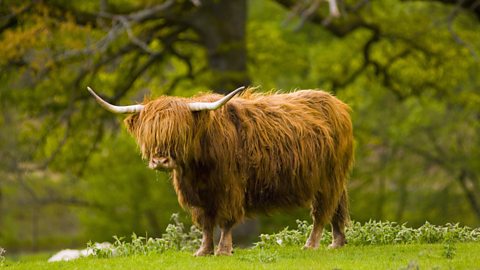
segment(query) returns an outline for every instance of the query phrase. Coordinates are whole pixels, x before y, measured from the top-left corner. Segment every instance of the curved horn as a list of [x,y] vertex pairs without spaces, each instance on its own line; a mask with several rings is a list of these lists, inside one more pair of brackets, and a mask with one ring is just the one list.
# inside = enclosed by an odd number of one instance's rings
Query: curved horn
[[87,89],[95,98],[98,103],[107,110],[114,113],[122,114],[133,113],[137,113],[141,111],[144,107],[144,105],[139,105],[119,106],[113,105],[107,102],[101,98],[89,87],[87,87]]
[[237,94],[246,88],[243,86],[236,89],[221,99],[217,101],[213,102],[193,102],[188,104],[190,110],[193,111],[211,110],[215,110],[221,107],[222,106]]

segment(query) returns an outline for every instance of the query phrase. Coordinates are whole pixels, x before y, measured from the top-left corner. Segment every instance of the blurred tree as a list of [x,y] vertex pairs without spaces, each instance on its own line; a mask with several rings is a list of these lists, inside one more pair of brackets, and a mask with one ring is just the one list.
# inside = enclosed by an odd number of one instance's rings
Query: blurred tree
[[244,84],[262,85],[266,89],[321,88],[333,91],[352,106],[357,143],[357,165],[351,180],[352,216],[359,220],[378,218],[421,224],[426,219],[436,222],[457,221],[478,226],[480,218],[480,128],[479,63],[480,25],[477,1],[388,1],[351,0],[337,1],[340,18],[327,1],[313,0],[301,1],[279,0],[262,1],[170,0],[165,1],[93,0],[80,1],[40,0],[25,1],[3,0],[0,4],[0,193],[0,241],[11,247],[50,247],[68,242],[84,244],[86,236],[102,240],[113,234],[125,235],[130,232],[159,234],[171,213],[156,211],[156,205],[168,205],[169,209],[175,208],[175,197],[165,175],[148,172],[139,158],[131,152],[135,145],[118,126],[119,121],[97,106],[85,92],[86,85],[94,86],[112,102],[126,104],[141,100],[144,95],[190,95],[202,89],[224,92]]

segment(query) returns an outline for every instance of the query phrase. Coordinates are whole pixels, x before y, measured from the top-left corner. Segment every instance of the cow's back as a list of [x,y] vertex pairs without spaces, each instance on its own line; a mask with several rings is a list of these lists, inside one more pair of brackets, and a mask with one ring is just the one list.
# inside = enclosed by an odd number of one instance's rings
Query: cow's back
[[317,192],[321,191],[324,186],[339,185],[343,183],[327,183],[333,181],[326,176],[333,170],[348,170],[351,162],[353,138],[348,106],[333,96],[323,91],[303,90],[287,94],[263,95],[249,94],[231,101],[226,109],[235,119],[241,147],[237,150],[241,152],[239,163],[240,169],[246,179],[245,188],[245,203],[247,211],[268,210],[272,208],[302,206],[310,203]]

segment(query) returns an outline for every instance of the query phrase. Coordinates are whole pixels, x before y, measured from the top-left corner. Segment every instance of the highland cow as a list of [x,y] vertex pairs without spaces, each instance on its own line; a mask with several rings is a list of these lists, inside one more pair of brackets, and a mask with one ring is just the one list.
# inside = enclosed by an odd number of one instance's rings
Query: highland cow
[[285,94],[261,94],[246,90],[241,96],[233,97],[244,89],[238,89],[224,97],[217,94],[203,94],[190,98],[163,96],[138,105],[122,106],[111,105],[99,97],[89,88],[91,93],[104,108],[116,113],[131,113],[125,120],[128,131],[135,137],[144,159],[148,160],[150,169],[170,171],[180,205],[190,212],[193,220],[203,231],[202,245],[194,255],[200,256],[214,253],[213,232],[215,225],[222,229],[215,255],[228,255],[232,253],[232,227],[247,217],[259,212],[296,207],[310,207],[313,220],[313,229],[304,248],[318,248],[324,225],[331,222],[333,238],[332,248],[342,247],[346,242],[344,230],[349,218],[348,208],[347,179],[353,160],[353,136],[349,107],[331,94],[317,90],[303,90]]

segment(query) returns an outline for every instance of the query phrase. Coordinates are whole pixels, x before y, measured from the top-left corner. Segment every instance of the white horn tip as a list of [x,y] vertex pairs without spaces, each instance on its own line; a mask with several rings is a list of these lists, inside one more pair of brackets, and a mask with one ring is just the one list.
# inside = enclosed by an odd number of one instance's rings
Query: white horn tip
[[87,86],[87,89],[92,95],[97,96],[93,89],[91,87]]

